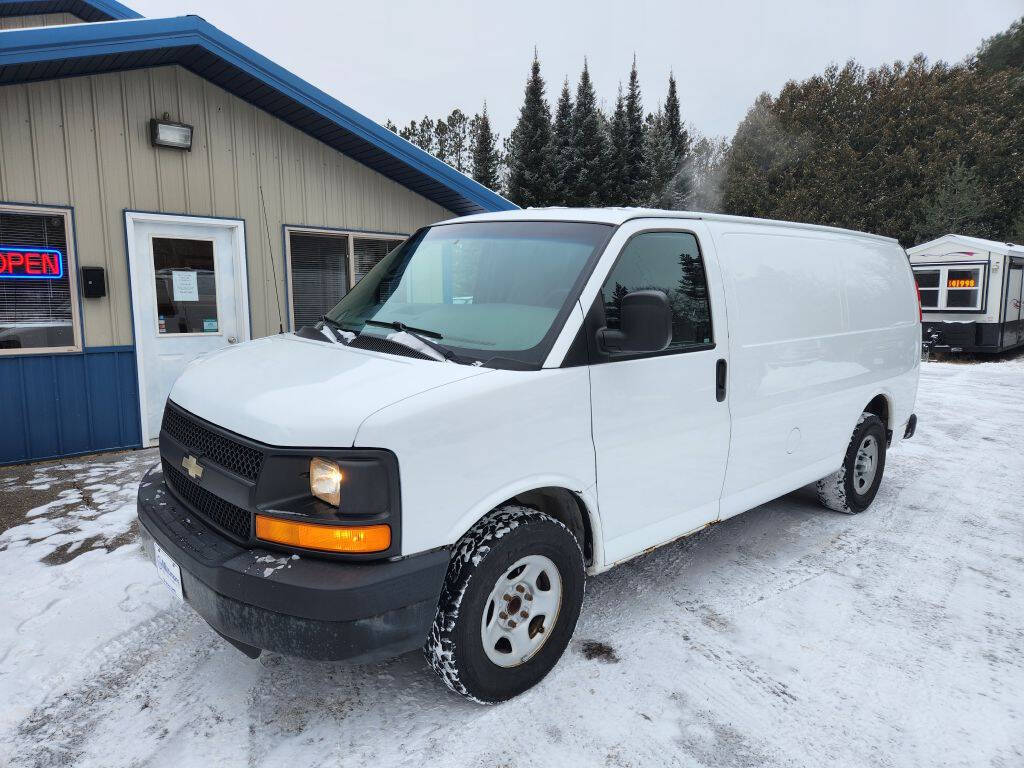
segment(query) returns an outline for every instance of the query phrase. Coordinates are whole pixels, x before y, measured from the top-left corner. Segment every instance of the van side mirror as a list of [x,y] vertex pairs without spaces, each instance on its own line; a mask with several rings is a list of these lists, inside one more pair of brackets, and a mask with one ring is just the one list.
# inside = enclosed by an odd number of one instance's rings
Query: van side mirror
[[622,298],[620,310],[620,328],[616,330],[603,328],[598,331],[598,340],[602,348],[608,352],[630,352],[634,353],[663,351],[672,340],[672,313],[666,293],[659,290],[641,290],[632,292]]

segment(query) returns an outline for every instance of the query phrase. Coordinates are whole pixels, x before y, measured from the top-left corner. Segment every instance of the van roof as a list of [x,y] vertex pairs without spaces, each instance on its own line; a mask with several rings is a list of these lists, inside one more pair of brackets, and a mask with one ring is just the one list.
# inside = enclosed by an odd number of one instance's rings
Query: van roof
[[952,244],[983,251],[987,251],[1007,255],[1024,255],[1024,245],[1003,242],[956,234],[948,234],[941,237],[915,246],[906,250],[909,256],[913,256],[923,253],[940,245]]
[[683,211],[628,207],[586,208],[545,207],[477,214],[449,220],[443,223],[460,223],[478,221],[571,221],[600,223],[618,225],[634,219],[661,218],[718,221],[814,230],[854,236],[898,244],[894,238],[835,227],[696,211]]

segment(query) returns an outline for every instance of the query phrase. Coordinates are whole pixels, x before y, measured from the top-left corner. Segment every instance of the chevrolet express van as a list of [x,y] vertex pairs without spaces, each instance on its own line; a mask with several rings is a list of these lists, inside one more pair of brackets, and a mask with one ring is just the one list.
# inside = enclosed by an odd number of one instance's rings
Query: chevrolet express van
[[315,326],[217,351],[190,364],[171,390],[160,431],[160,463],[146,475],[139,490],[138,513],[160,574],[220,635],[254,658],[263,650],[316,659],[375,660],[420,648],[449,689],[479,702],[505,701],[540,681],[566,649],[578,620],[586,577],[816,481],[821,502],[832,511],[858,514],[871,504],[882,480],[887,450],[914,433],[921,327],[914,282],[906,254],[895,240],[838,229],[708,214],[629,209],[595,210],[542,209],[469,216],[421,229],[384,258]]

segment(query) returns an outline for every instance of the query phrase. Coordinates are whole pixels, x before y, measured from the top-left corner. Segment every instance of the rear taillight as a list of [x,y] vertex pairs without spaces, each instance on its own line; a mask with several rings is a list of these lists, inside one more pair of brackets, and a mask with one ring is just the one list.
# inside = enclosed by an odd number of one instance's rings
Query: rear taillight
[[923,313],[920,294],[920,289],[915,279],[915,286],[918,306],[919,314],[919,322],[923,322]]

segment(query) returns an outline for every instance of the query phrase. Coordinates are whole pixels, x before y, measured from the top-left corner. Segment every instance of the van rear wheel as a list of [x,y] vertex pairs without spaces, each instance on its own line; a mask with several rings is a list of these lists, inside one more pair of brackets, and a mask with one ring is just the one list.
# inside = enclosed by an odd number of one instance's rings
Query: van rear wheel
[[865,412],[861,416],[850,440],[841,469],[816,483],[819,501],[826,507],[834,511],[850,514],[862,512],[870,506],[879,488],[884,470],[886,454],[886,429],[878,416]]
[[495,703],[508,700],[538,683],[555,665],[571,639],[581,609],[585,582],[585,566],[579,541],[561,522],[534,509],[510,504],[487,515],[457,543],[450,563],[435,619],[424,650],[429,664],[452,691],[480,703]]

